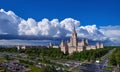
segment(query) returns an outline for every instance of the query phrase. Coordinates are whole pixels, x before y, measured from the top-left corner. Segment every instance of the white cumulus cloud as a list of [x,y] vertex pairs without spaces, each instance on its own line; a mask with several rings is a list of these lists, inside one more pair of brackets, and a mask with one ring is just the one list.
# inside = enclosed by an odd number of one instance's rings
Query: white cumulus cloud
[[95,24],[91,25],[81,26],[80,21],[76,20],[72,18],[65,18],[64,20],[60,21],[57,19],[50,20],[46,18],[45,18],[40,21],[36,21],[36,20],[32,18],[27,18],[29,19],[25,20],[16,15],[15,14],[15,13],[11,11],[7,11],[7,12],[2,9],[0,9],[0,34],[5,34],[22,35],[32,35],[42,37],[40,36],[57,37],[63,37],[70,36],[74,26],[75,26],[77,33],[78,33],[78,37],[83,37],[88,38],[94,40],[103,40],[110,39],[112,41],[120,42],[120,38],[119,40],[120,34],[120,26],[108,26],[97,28]]
[[34,19],[30,18],[26,21],[25,20],[21,20],[20,24],[18,26],[18,34],[21,35],[37,35],[38,33],[37,34],[38,28],[37,27],[37,23]]
[[60,22],[61,26],[61,27],[65,27],[66,30],[72,31],[75,25],[76,28],[79,27],[80,23],[80,21],[75,20],[71,18],[67,18],[65,19],[64,20]]
[[17,33],[18,29],[18,24],[19,24],[21,20],[22,19],[17,16],[17,14],[16,16],[14,12],[10,11],[7,12],[2,9],[0,11],[0,34],[17,34],[18,32]]
[[112,41],[119,43],[120,43],[120,26],[102,26],[101,28],[100,26],[100,31],[107,37]]
[[103,34],[103,33],[99,31],[99,30],[94,23],[93,25],[81,26],[77,28],[77,32],[79,37],[92,39],[93,40],[101,40],[101,41],[106,39],[106,38]]
[[42,19],[42,21],[36,22],[34,19],[30,18],[26,21],[24,20],[22,20],[18,27],[19,29],[19,35],[28,35],[43,36],[47,36],[51,37],[58,36],[65,36],[67,33],[66,34],[67,30],[63,27],[62,27],[59,21],[57,20],[59,19],[54,19],[50,21],[49,20],[45,18],[46,19]]

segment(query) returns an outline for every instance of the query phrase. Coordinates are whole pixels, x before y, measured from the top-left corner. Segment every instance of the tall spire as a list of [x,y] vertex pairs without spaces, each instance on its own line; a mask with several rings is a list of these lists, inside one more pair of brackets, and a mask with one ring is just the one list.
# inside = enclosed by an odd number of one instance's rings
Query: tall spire
[[73,34],[76,34],[75,25],[73,27]]
[[75,24],[74,26],[74,31],[75,29]]
[[75,24],[74,26],[74,30],[72,32],[72,36],[70,41],[73,47],[74,45],[76,47],[78,42],[77,38],[77,34],[75,28]]
[[73,25],[72,36],[76,34],[75,25]]

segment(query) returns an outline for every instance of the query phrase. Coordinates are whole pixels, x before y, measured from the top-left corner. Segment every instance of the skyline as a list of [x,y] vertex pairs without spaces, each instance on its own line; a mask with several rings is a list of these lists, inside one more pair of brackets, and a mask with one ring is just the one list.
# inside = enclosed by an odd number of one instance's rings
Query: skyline
[[[78,32],[78,37],[87,38],[94,41],[99,41],[106,42],[108,46],[109,45],[120,45],[120,39],[119,41],[120,33],[119,35],[120,31],[120,27],[119,25],[113,26],[101,26],[99,29],[96,24],[83,26],[79,23],[81,22],[72,18],[65,18],[64,20],[60,21],[58,20],[60,19],[54,19],[50,21],[49,19],[45,18],[40,21],[37,22],[36,20],[32,18],[28,18],[28,20],[26,20],[18,16],[12,11],[5,11],[4,9],[0,9],[0,38],[1,40],[6,39],[4,40],[9,39],[21,39],[21,35],[22,36],[28,36],[28,38],[26,37],[24,37],[28,39],[33,36],[37,37],[38,39],[44,36],[47,37],[67,37],[71,36],[71,31],[73,30],[73,26],[77,27],[76,28],[77,34]],[[17,37],[13,35],[18,35]],[[32,39],[37,39],[33,37]],[[0,41],[3,42],[5,41]],[[10,44],[9,42],[8,44]],[[12,35],[14,36],[11,36]]]
[[120,0],[1,0],[0,3],[0,72],[2,71],[9,72],[115,72],[120,71],[120,16]]
[[[55,0],[48,1],[46,0],[42,1],[35,0],[37,1],[30,0],[27,4],[26,2],[28,1],[19,0],[21,1],[5,1],[5,0],[0,2],[0,35],[8,35],[7,37],[12,37],[10,36],[9,35],[14,35],[25,36],[23,35],[30,36],[34,36],[43,37],[41,36],[50,37],[67,37],[71,36],[71,33],[73,29],[73,25],[74,27],[75,25],[78,36],[78,37],[83,38],[87,38],[94,41],[110,41],[110,44],[115,44],[120,45],[120,38],[119,40],[120,34],[120,11],[119,7],[120,7],[119,3],[120,1],[116,0],[112,1],[113,0],[105,1],[94,1],[96,0],[88,1],[77,0],[73,1],[72,0],[60,1],[53,1]],[[2,36],[0,36],[0,39],[4,39],[4,37]]]

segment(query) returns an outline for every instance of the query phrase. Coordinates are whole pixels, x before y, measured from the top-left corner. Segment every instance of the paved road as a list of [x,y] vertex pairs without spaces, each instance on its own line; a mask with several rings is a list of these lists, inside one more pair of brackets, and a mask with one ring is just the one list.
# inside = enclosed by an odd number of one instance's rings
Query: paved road
[[100,64],[95,63],[91,64],[88,64],[83,67],[80,67],[79,65],[80,70],[83,72],[107,72],[109,71],[101,70],[106,66],[108,59],[106,59]]
[[107,68],[107,62],[108,64],[109,57],[115,49],[114,47],[114,49],[110,51],[108,56],[100,63],[98,64],[94,62],[93,64],[89,64],[85,65],[85,68],[83,68],[79,66],[80,70],[82,70],[82,72],[110,72],[108,71],[103,70],[106,66]]
[[109,67],[107,66],[109,59],[109,58],[112,53],[112,52],[116,50],[116,48],[112,49],[109,53],[109,54],[99,65],[100,69],[104,69],[105,67]]

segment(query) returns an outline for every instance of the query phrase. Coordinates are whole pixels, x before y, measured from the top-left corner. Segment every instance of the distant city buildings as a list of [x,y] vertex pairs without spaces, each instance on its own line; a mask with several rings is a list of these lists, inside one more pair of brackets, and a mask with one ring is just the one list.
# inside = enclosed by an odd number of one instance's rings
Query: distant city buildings
[[93,49],[104,48],[104,47],[103,43],[99,43],[99,42],[95,44],[97,45],[89,45],[88,40],[89,39],[82,39],[82,41],[80,42],[78,42],[77,34],[75,30],[75,27],[72,33],[72,37],[70,38],[70,42],[64,42],[62,39],[60,46],[61,51],[63,51],[65,53],[69,53],[70,54],[74,52],[80,52],[80,51]]
[[23,49],[36,48],[45,49],[49,47],[44,46],[34,46],[22,45],[18,45],[17,48],[18,50]]

